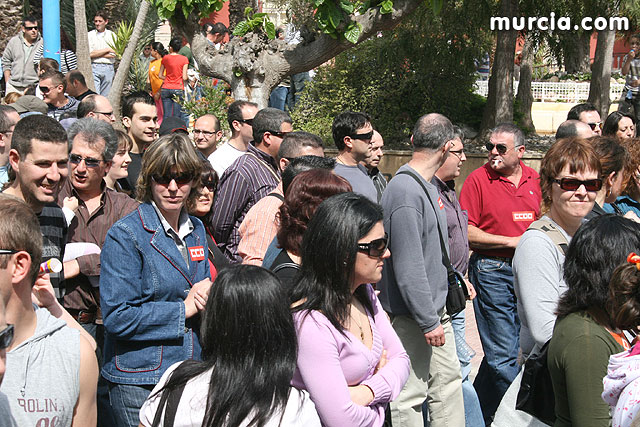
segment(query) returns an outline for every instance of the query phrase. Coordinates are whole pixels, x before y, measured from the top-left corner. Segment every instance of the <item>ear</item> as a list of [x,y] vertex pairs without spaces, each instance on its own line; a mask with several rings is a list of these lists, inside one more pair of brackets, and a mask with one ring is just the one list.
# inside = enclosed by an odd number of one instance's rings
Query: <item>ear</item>
[[9,153],[9,161],[12,169],[17,173],[19,173],[19,168],[20,154],[15,149],[11,149]]
[[13,262],[9,263],[10,267],[12,264],[13,268],[11,273],[12,283],[17,284],[21,282],[28,277],[32,262],[30,255],[26,252],[22,251],[13,256]]
[[350,136],[345,136],[343,140],[346,147],[350,149],[353,149],[353,141]]
[[617,172],[615,171],[609,174],[606,179],[606,182],[609,187],[612,187],[614,183]]
[[235,119],[232,123],[233,130],[240,132],[241,123],[236,120]]
[[106,161],[104,174],[105,176],[107,175],[109,171],[112,166],[113,162],[111,161],[107,162]]
[[131,127],[131,118],[129,117],[124,116],[123,118],[122,116],[122,123],[125,128],[128,129]]
[[288,165],[290,163],[288,159],[284,158],[280,158],[282,159],[279,159],[279,166],[281,171],[284,171],[285,169]]
[[526,147],[523,145],[519,146],[518,146],[516,150],[519,158],[522,158],[526,150]]
[[220,140],[220,138],[221,140],[224,134],[222,130],[218,130],[220,131],[217,131],[215,135],[216,139],[216,142]]
[[450,149],[452,144],[451,140],[448,140],[444,145],[442,149],[443,153],[443,155],[446,155]]
[[413,135],[411,135],[410,139],[410,143],[411,147],[414,147],[413,140]]

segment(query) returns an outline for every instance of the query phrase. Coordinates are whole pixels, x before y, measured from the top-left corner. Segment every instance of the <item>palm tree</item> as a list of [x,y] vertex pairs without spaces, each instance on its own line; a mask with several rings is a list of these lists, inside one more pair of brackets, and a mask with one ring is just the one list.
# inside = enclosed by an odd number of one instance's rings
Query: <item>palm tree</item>
[[74,10],[75,35],[76,49],[76,53],[78,60],[78,70],[82,73],[86,80],[87,86],[90,90],[95,90],[91,65],[91,60],[89,56],[89,51],[87,25],[87,21],[84,0],[73,0]]

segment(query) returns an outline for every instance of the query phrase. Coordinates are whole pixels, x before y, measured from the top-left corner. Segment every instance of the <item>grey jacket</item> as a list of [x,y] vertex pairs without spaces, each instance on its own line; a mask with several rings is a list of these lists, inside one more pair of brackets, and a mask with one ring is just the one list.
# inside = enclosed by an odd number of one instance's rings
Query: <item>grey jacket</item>
[[32,84],[38,83],[39,79],[34,66],[33,59],[36,51],[43,41],[40,35],[35,43],[34,43],[29,55],[25,58],[24,45],[24,39],[21,32],[10,39],[2,55],[2,69],[5,70],[9,69],[11,72],[9,83],[13,86],[20,87],[26,87]]
[[[389,236],[389,247],[392,257],[385,259],[382,279],[380,285],[381,293],[379,298],[385,311],[395,315],[408,315],[417,322],[423,333],[430,332],[440,324],[440,318],[438,314],[445,306],[448,286],[447,271],[443,263],[437,222],[445,233],[447,229],[445,207],[438,202],[439,196],[437,187],[421,178],[422,183],[426,186],[438,213],[434,211],[422,188],[412,177],[405,175],[396,175],[389,183],[382,197],[381,204],[384,210],[384,227]],[[404,164],[398,171],[407,170],[420,175],[409,166]],[[448,241],[444,244],[448,251]]]

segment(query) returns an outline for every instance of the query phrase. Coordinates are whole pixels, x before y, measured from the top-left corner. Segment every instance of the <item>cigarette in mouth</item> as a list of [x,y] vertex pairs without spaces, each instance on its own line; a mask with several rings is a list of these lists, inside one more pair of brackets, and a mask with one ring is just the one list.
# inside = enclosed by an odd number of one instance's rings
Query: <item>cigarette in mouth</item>
[[499,165],[500,161],[499,159],[494,159],[492,162],[492,166],[495,167],[497,167]]

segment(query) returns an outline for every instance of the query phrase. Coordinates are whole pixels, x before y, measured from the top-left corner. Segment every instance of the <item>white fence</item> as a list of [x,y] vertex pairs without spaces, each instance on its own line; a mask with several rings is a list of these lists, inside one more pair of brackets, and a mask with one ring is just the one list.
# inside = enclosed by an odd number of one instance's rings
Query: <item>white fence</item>
[[[586,101],[588,97],[590,82],[531,82],[534,101],[551,102],[562,102],[577,103]],[[613,103],[620,98],[625,84],[612,83],[610,89],[610,98]],[[475,93],[480,95],[486,97],[488,93],[488,80],[478,80],[475,85],[476,87]],[[514,94],[517,93],[518,86],[518,82],[514,80]]]

